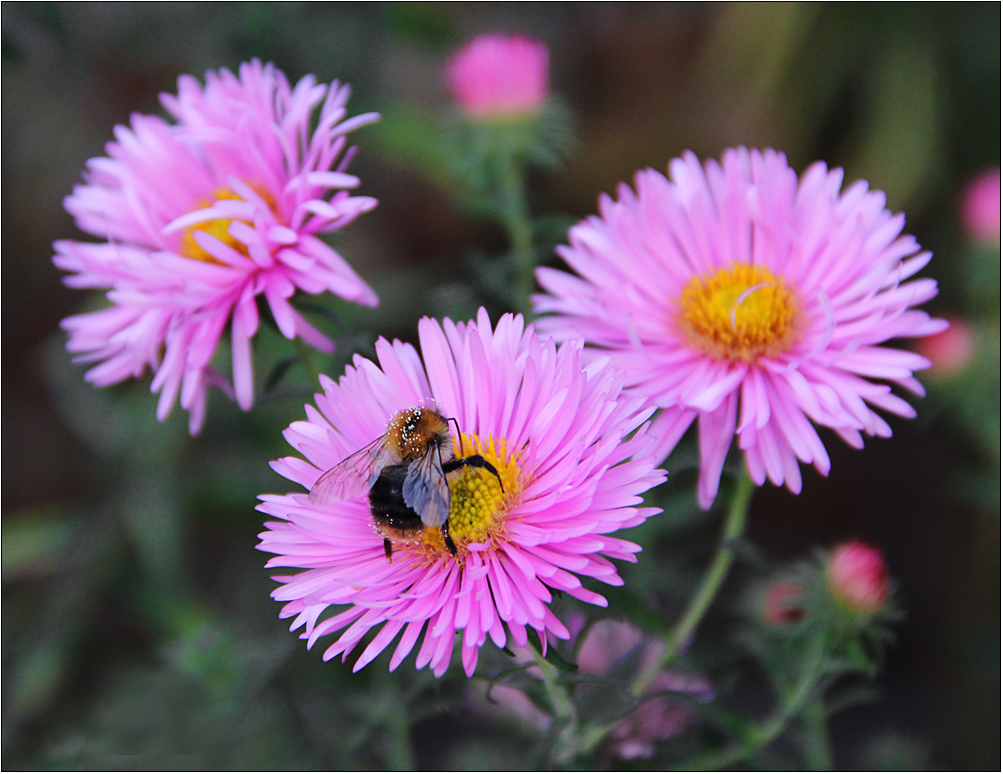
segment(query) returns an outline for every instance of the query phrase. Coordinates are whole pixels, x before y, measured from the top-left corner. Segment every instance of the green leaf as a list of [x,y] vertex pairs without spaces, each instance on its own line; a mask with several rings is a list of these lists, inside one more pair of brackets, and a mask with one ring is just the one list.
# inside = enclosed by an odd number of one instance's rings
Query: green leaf
[[448,172],[448,162],[441,139],[441,125],[437,116],[431,111],[396,102],[381,110],[381,121],[369,129],[371,143],[375,144],[389,163],[409,168],[422,174],[435,183],[445,188],[450,187],[451,178]]
[[28,577],[47,574],[57,568],[65,551],[70,545],[77,523],[77,519],[61,511],[39,509],[5,517],[2,526],[2,549],[2,581],[6,583]]

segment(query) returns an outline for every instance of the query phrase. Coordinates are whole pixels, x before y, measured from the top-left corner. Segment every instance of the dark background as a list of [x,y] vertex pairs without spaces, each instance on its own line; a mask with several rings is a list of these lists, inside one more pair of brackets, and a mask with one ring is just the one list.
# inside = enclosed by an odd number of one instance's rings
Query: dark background
[[[354,679],[341,666],[323,664],[284,630],[254,543],[262,519],[252,508],[255,493],[287,490],[265,461],[287,453],[278,431],[302,413],[302,398],[265,402],[246,418],[215,394],[204,435],[188,443],[180,410],[158,427],[148,381],[96,392],[69,361],[57,322],[100,301],[63,287],[50,259],[53,239],[82,237],[61,205],[85,166],[132,111],[160,112],[157,93],[175,90],[177,75],[237,65],[252,56],[273,61],[294,81],[306,73],[352,83],[351,114],[378,109],[385,121],[356,135],[361,150],[352,170],[381,205],[341,235],[339,248],[382,298],[378,311],[342,309],[356,334],[339,339],[341,358],[375,334],[412,338],[419,315],[468,314],[477,304],[467,248],[496,252],[506,245],[502,231],[463,213],[448,190],[433,142],[449,98],[440,78],[444,58],[475,34],[497,30],[530,33],[550,46],[552,88],[574,113],[579,144],[562,170],[533,179],[533,210],[583,217],[596,210],[596,198],[647,165],[661,170],[687,147],[706,158],[733,144],[782,149],[799,172],[818,157],[887,192],[890,208],[907,213],[907,230],[936,256],[924,274],[938,278],[942,292],[926,309],[981,318],[995,334],[995,354],[958,384],[933,384],[916,421],[890,421],[896,434],[857,453],[825,435],[834,466],[827,481],[808,470],[800,498],[768,486],[753,500],[751,535],[778,563],[854,536],[883,547],[907,614],[879,683],[881,699],[835,717],[833,728],[837,767],[997,769],[1000,719],[999,316],[999,248],[981,252],[966,242],[957,218],[957,199],[965,179],[1000,160],[1000,6],[996,4],[269,4],[6,3],[2,5],[3,503],[3,768],[228,768],[392,766],[395,752],[351,702],[403,690],[384,676],[385,658]],[[451,744],[429,744],[421,719],[411,731],[418,767],[477,766],[478,727],[457,721]],[[330,757],[338,734],[357,739],[349,757]],[[463,689],[446,678],[434,703],[449,704]],[[988,271],[989,301],[972,290],[972,277]],[[348,710],[324,705],[324,695],[344,689]],[[407,675],[403,686],[427,686],[424,676]],[[487,764],[507,767],[500,752]]]

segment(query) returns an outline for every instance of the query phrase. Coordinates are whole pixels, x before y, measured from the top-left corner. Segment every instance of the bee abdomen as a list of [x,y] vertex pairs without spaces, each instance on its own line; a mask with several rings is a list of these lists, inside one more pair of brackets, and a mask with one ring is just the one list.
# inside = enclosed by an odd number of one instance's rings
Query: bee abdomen
[[384,467],[369,493],[370,506],[374,521],[383,535],[390,537],[405,537],[421,529],[423,525],[421,518],[415,511],[404,503],[402,488],[408,471],[408,465],[395,465]]

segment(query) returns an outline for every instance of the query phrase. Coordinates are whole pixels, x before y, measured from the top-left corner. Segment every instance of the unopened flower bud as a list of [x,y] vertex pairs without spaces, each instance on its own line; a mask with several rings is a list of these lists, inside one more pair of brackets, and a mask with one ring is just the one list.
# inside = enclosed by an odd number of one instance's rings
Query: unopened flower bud
[[543,43],[524,36],[482,35],[470,42],[453,57],[446,68],[446,79],[455,101],[468,116],[475,120],[510,118],[537,113],[543,108],[548,96],[549,52]]
[[1001,174],[999,168],[985,170],[972,178],[965,186],[961,196],[960,209],[961,220],[970,238],[978,242],[991,243],[1000,241],[1001,229]]
[[762,611],[763,619],[772,626],[778,626],[795,623],[804,619],[806,615],[806,610],[801,600],[804,590],[800,584],[780,579],[775,579],[768,585],[763,596],[762,605]]
[[855,612],[870,614],[877,612],[887,604],[890,591],[890,582],[884,558],[879,550],[859,541],[852,541],[836,547],[829,560],[826,572],[829,589],[835,598],[844,605]]

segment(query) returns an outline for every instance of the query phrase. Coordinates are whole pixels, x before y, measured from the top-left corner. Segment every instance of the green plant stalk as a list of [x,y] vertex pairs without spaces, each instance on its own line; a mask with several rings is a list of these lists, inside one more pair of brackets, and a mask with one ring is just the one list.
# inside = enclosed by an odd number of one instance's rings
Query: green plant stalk
[[310,379],[312,389],[319,389],[319,371],[316,367],[314,361],[314,352],[301,338],[297,337],[293,341],[301,362]]
[[662,657],[635,681],[633,688],[634,694],[639,697],[643,695],[651,683],[665,666],[673,661],[687,644],[715,598],[733,562],[733,541],[742,535],[746,523],[748,508],[754,489],[753,483],[744,471],[737,480],[717,551],[687,609],[676,625],[667,634],[665,640],[666,648]]
[[[719,591],[733,561],[732,543],[744,532],[748,509],[754,489],[752,480],[743,472],[737,481],[728,512],[718,549],[687,609],[677,623],[666,635],[666,648],[661,658],[640,676],[632,685],[633,694],[640,699],[663,668],[673,661],[691,637]],[[590,725],[582,731],[582,751],[590,754],[601,742],[613,724],[598,725]]]
[[399,705],[388,715],[386,727],[386,761],[389,771],[415,771],[415,766],[410,733],[410,722],[404,707]]
[[498,179],[501,216],[509,237],[516,278],[517,292],[513,305],[526,316],[531,312],[530,297],[535,288],[534,268],[536,263],[535,259],[532,228],[529,216],[525,190],[525,177],[518,156],[509,149],[505,149],[499,154],[498,165]]
[[559,731],[550,756],[552,763],[565,764],[577,755],[582,746],[578,737],[577,714],[567,686],[560,681],[558,670],[543,657],[535,648],[531,648],[538,667],[542,673],[543,683],[552,712],[555,726]]
[[803,715],[805,742],[806,765],[809,770],[816,771],[830,771],[834,768],[828,731],[827,718],[824,702],[820,697],[806,705]]
[[[750,730],[742,742],[717,751],[698,756],[683,763],[676,770],[691,771],[716,771],[750,758],[772,742],[782,733],[790,719],[802,711],[816,682],[822,674],[827,647],[827,636],[823,633],[816,637],[806,667],[792,690],[784,692],[780,706],[771,718]],[[824,709],[819,698],[817,702],[820,706],[824,720]]]

